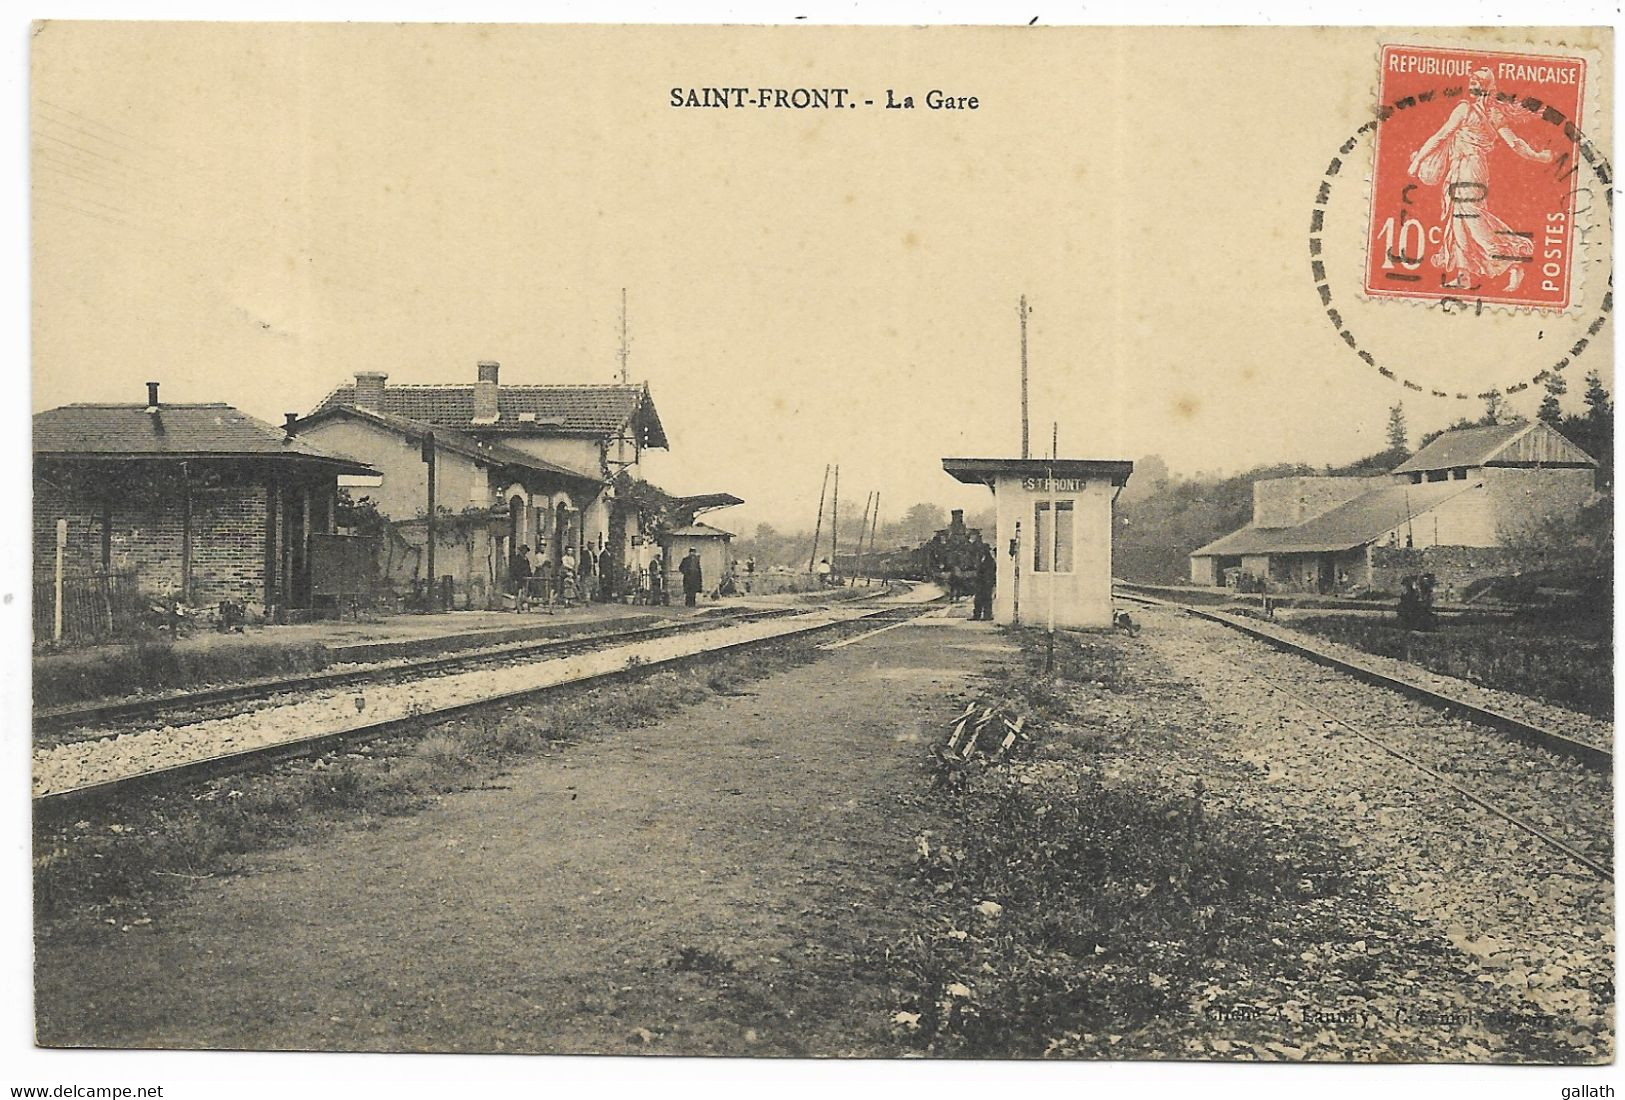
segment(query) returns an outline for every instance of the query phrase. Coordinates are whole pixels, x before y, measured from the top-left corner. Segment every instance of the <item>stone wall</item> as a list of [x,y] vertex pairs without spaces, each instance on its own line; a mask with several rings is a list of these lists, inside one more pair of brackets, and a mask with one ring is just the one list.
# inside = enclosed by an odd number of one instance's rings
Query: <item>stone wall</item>
[[1460,599],[1468,585],[1481,578],[1509,575],[1527,567],[1527,562],[1517,551],[1496,547],[1435,546],[1422,549],[1373,547],[1371,551],[1372,574],[1371,587],[1375,593],[1398,593],[1402,576],[1426,572],[1434,574],[1436,581],[1435,598],[1445,601]]

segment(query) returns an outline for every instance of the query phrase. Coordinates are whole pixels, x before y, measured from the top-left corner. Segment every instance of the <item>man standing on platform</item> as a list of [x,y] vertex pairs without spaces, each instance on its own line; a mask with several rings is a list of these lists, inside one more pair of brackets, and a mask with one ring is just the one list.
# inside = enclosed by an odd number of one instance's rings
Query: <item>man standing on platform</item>
[[984,544],[975,566],[975,582],[972,620],[992,621],[992,602],[997,574],[997,564],[991,547]]
[[701,564],[697,549],[691,548],[679,565],[679,570],[682,576],[686,607],[695,607],[697,597],[703,586]]

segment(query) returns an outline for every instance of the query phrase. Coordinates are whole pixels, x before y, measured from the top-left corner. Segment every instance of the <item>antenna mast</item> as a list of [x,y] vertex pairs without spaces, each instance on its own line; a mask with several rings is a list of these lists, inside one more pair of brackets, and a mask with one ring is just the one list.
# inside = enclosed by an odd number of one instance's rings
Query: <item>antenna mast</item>
[[630,351],[628,332],[627,301],[627,291],[623,286],[621,297],[620,330],[620,345],[618,355],[620,362],[620,383],[625,384],[629,383],[628,363]]

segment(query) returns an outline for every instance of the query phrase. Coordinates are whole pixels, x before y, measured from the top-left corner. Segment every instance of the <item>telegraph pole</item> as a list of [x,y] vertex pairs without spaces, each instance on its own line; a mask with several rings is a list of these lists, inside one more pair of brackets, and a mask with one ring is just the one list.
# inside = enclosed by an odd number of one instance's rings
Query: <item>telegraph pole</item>
[[422,443],[422,459],[427,465],[427,524],[426,562],[428,607],[433,608],[437,599],[436,589],[437,583],[435,567],[436,517],[436,445],[434,433],[425,433]]
[[[869,544],[869,553],[871,560],[875,550],[875,538],[878,525],[878,520],[880,497],[880,493],[877,489],[874,494],[874,505],[871,517]],[[866,573],[866,587],[869,579],[870,574]]]
[[627,305],[627,291],[623,286],[621,296],[620,333],[620,345],[618,355],[620,362],[620,380],[622,384],[628,384],[629,380],[628,368],[629,350]]
[[1052,450],[1047,482],[1049,501],[1050,528],[1049,587],[1048,596],[1047,649],[1045,670],[1047,674],[1053,672],[1054,656],[1055,614],[1059,537],[1059,518],[1055,484],[1054,464],[1057,458],[1058,444],[1058,422],[1052,422]]
[[873,499],[873,491],[866,494],[865,509],[861,519],[858,540],[857,559],[854,571],[848,582],[849,586],[855,587],[858,573],[863,570],[863,551],[865,537],[869,527],[869,519],[870,509]]
[[821,532],[822,519],[830,472],[830,465],[826,464],[823,481],[821,486],[818,515],[815,530],[811,554],[809,558],[808,573],[814,572]]
[[833,577],[838,578],[838,514],[839,492],[839,467],[837,463],[834,467],[834,480],[831,507],[832,524],[831,529],[831,570]]
[[1024,460],[1030,457],[1029,435],[1028,382],[1028,358],[1027,319],[1029,312],[1025,295],[1020,298],[1019,308],[1020,328],[1020,380],[1021,424],[1021,456]]

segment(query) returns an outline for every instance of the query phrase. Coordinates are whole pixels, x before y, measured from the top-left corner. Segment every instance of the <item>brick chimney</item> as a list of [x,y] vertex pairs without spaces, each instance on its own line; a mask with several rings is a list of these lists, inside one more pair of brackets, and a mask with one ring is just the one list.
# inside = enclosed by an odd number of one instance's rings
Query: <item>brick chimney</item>
[[356,407],[380,411],[388,373],[377,371],[357,371],[355,375],[355,392],[354,403]]
[[149,413],[157,413],[159,409],[159,401],[158,397],[159,383],[150,381],[146,383],[147,391],[147,402],[146,411]]
[[474,390],[473,423],[488,424],[494,423],[499,419],[498,384],[500,364],[495,361],[479,361],[477,365],[478,374]]
[[290,441],[297,435],[299,415],[297,412],[284,412],[285,420],[284,425],[285,439]]

